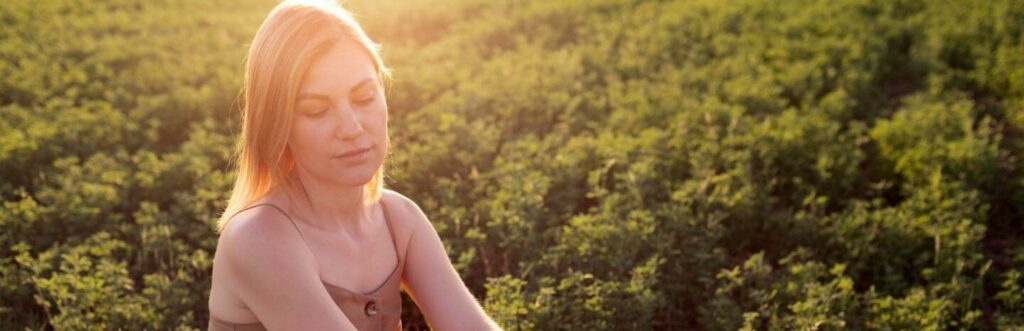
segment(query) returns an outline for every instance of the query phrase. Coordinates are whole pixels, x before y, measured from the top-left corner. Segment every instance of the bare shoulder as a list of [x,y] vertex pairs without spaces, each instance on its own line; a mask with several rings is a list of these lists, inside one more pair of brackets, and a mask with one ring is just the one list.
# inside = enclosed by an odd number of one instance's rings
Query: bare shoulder
[[271,273],[283,266],[299,266],[308,265],[309,269],[305,268],[291,269],[296,271],[309,270],[315,271],[315,261],[303,244],[301,237],[285,214],[271,206],[260,206],[240,212],[231,219],[221,233],[218,242],[217,254],[222,265],[231,269],[231,273],[238,275],[259,276],[263,273]]
[[392,216],[396,226],[403,228],[412,230],[412,234],[418,232],[423,228],[426,227],[433,232],[433,227],[428,218],[416,202],[396,191],[385,189],[382,193],[381,198],[388,207],[389,212]]
[[[244,314],[235,309],[234,320],[250,322],[255,318],[268,329],[324,330],[355,329],[333,301],[320,280],[313,255],[305,245],[287,215],[270,206],[262,206],[243,211],[232,218],[221,233],[214,264],[214,283],[226,286],[223,293],[237,298],[235,306],[244,306]],[[211,314],[231,318],[232,309],[215,310],[229,305],[214,306],[217,302],[211,299]]]

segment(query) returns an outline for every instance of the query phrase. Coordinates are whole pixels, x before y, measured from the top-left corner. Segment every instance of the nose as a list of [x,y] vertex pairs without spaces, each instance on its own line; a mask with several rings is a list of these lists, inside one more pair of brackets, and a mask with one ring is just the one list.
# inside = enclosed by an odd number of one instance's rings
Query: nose
[[358,116],[352,108],[346,105],[340,105],[335,109],[339,109],[338,114],[336,117],[334,133],[340,140],[350,140],[360,136],[364,131]]

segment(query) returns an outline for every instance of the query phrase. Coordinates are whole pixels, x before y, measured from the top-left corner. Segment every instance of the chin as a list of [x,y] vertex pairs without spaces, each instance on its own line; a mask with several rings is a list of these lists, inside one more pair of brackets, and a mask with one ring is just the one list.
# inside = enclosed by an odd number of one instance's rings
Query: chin
[[363,186],[367,184],[372,178],[372,173],[371,175],[358,177],[350,176],[343,176],[339,178],[334,178],[333,182],[339,185],[349,187]]
[[343,187],[352,187],[365,185],[371,180],[377,171],[383,165],[383,154],[375,157],[371,160],[360,164],[342,165],[335,163],[329,163],[319,164],[314,168],[308,168],[308,174],[320,181]]
[[367,184],[373,177],[380,165],[379,163],[378,165],[372,168],[368,166],[364,167],[350,168],[337,171],[327,176],[331,181],[344,186],[361,186]]

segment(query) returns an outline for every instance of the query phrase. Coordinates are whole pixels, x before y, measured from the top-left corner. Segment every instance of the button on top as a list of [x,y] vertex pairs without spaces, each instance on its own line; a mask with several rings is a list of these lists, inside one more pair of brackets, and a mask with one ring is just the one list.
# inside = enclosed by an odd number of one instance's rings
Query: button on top
[[378,311],[378,307],[376,302],[374,301],[369,301],[365,306],[365,312],[367,316],[372,316],[376,315]]

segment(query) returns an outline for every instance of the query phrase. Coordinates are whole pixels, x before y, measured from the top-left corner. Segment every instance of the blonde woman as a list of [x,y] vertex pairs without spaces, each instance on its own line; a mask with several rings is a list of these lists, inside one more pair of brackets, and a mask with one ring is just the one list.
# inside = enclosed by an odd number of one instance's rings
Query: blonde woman
[[375,46],[348,12],[335,2],[287,1],[274,8],[256,34],[248,54],[244,87],[244,105],[236,182],[227,207],[218,224],[220,235],[214,263],[211,294],[209,330],[401,330],[400,285],[404,287],[436,330],[474,330],[497,329],[457,275],[430,221],[412,200],[382,187],[383,163],[388,150],[387,109],[383,85],[388,73]]

